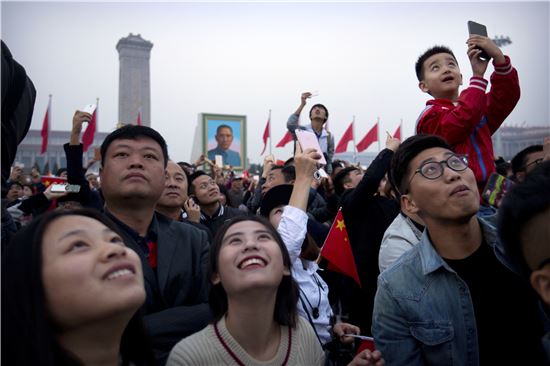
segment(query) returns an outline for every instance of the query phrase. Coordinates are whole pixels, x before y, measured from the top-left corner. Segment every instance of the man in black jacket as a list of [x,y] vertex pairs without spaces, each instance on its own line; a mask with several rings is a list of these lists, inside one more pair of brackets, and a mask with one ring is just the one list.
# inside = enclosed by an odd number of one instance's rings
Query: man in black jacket
[[[344,184],[344,189],[340,200],[346,227],[362,286],[360,289],[354,282],[348,281],[351,288],[350,315],[349,322],[359,326],[362,334],[371,335],[371,329],[373,305],[377,287],[378,265],[378,256],[382,238],[385,231],[399,212],[399,205],[397,201],[377,194],[380,182],[388,170],[394,152],[398,147],[400,143],[398,139],[387,137],[386,148],[379,153],[357,184],[352,176],[349,180],[350,184]],[[335,185],[338,191],[343,179],[338,175],[355,174],[353,170],[347,172],[344,168],[335,178]]]
[[105,199],[105,214],[119,226],[126,244],[138,253],[142,262],[147,297],[143,308],[145,327],[151,337],[158,363],[163,365],[172,347],[181,339],[198,331],[208,324],[210,316],[207,300],[208,292],[206,277],[206,266],[209,246],[206,233],[189,225],[168,218],[155,212],[155,206],[164,189],[165,183],[165,170],[168,159],[166,143],[160,134],[151,128],[144,126],[127,125],[113,132],[106,137],[101,147],[102,167],[100,174],[103,195]]

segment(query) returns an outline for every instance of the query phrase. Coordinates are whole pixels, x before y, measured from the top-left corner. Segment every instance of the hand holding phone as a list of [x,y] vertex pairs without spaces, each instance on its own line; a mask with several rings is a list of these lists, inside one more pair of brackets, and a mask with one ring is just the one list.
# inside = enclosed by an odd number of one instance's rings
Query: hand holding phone
[[[488,37],[487,29],[486,26],[476,22],[472,21],[468,21],[468,30],[470,35],[482,35],[480,36]],[[487,53],[487,52],[477,45],[475,48],[481,50],[482,52],[479,57],[480,58],[485,61],[487,61],[491,59],[491,58]]]

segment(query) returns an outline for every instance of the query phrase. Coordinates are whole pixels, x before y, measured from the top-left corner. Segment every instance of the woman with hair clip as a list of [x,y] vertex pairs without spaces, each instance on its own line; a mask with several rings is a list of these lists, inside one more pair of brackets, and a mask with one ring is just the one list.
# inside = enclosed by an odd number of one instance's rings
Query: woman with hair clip
[[49,366],[86,365],[117,366],[122,365],[143,366],[154,365],[154,357],[145,336],[138,310],[145,300],[145,293],[140,259],[135,252],[125,246],[114,224],[97,212],[89,210],[74,211],[56,211],[38,218],[18,233],[2,255],[2,365],[30,366],[43,365]]

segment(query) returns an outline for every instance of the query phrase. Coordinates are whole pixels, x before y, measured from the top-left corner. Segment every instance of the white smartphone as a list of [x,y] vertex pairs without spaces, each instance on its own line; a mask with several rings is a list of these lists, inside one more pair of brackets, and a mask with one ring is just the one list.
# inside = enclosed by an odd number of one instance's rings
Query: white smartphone
[[65,193],[63,192],[78,193],[80,190],[80,185],[66,184],[52,184],[51,192],[54,193]]
[[221,168],[223,168],[223,159],[222,155],[215,155],[215,165],[216,165]]
[[82,111],[88,113],[93,114],[96,108],[96,105],[94,104],[88,104],[83,107]]
[[326,166],[327,162],[320,147],[319,143],[315,134],[312,132],[304,130],[296,129],[295,133],[298,140],[302,149],[305,150],[309,148],[313,148],[317,150],[317,151],[322,157],[317,161],[321,164]]

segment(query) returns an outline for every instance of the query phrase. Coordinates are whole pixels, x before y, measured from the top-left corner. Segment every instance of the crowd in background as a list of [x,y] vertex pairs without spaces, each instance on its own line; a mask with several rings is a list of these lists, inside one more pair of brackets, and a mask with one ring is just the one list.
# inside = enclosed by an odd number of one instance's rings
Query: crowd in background
[[[321,151],[304,147],[296,140],[293,157],[265,156],[260,175],[218,166],[204,155],[195,162],[172,160],[164,138],[151,127],[127,125],[111,132],[100,145],[100,160],[83,167],[82,126],[93,117],[87,112],[75,111],[70,139],[64,146],[68,166],[49,176],[79,189],[59,193],[34,166],[28,175],[14,160],[16,148],[26,132],[20,123],[30,123],[34,86],[3,45],[2,128],[2,361],[13,365],[175,365],[222,364],[367,365],[544,364],[550,361],[550,139],[522,150],[509,162],[494,156],[490,138],[519,100],[519,81],[509,59],[486,37],[474,36],[467,41],[473,76],[465,92],[457,93],[463,79],[451,49],[434,47],[420,58],[416,67],[421,89],[433,97],[419,119],[417,134],[402,142],[388,135],[384,147],[368,167],[334,158],[334,137],[325,128],[329,113],[323,104],[311,106],[308,125],[298,124],[311,93],[302,93],[298,109],[290,115],[287,125],[293,135],[299,128],[316,134]],[[335,270],[319,255],[339,210],[343,216],[360,284]],[[493,58],[492,90],[485,94],[487,60],[479,61],[480,46]],[[375,343],[362,350],[361,338]],[[317,163],[322,156],[328,161],[324,167]]]

